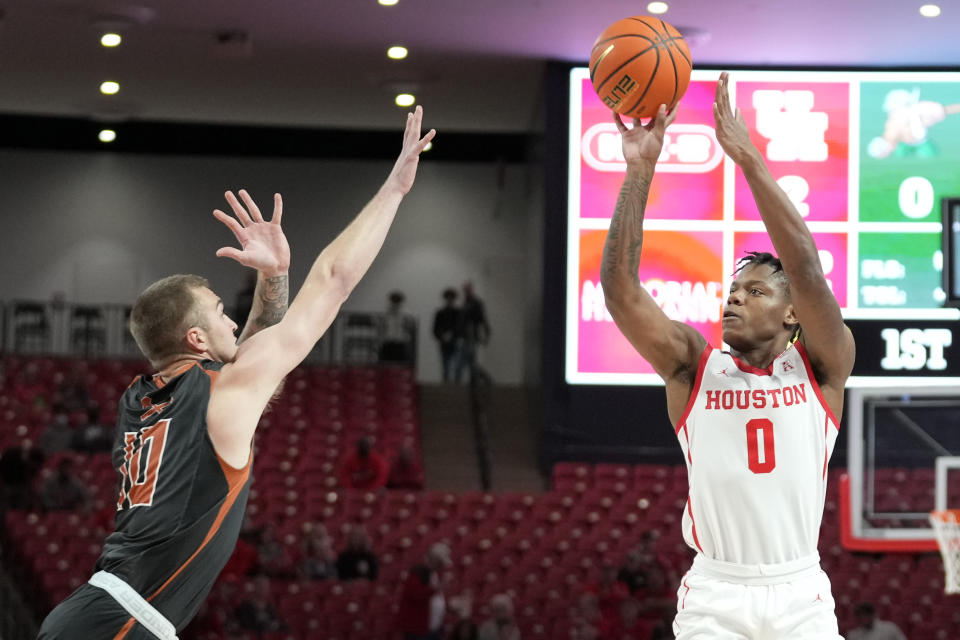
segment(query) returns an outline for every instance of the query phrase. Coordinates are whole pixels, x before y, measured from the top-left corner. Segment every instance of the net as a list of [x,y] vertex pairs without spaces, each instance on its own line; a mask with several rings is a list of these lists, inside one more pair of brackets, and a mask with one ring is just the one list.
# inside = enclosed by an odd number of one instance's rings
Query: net
[[944,510],[942,511],[932,511],[930,515],[930,521],[940,548],[945,570],[945,592],[949,594],[960,594],[960,510]]

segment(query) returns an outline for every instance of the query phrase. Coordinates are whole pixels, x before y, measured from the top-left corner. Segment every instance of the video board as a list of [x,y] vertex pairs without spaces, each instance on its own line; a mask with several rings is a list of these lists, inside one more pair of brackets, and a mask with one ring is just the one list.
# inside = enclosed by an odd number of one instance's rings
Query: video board
[[[896,384],[902,378],[929,378],[932,384],[960,384],[960,354],[951,359],[958,309],[944,305],[941,199],[960,194],[960,72],[800,71],[747,70],[730,73],[731,100],[741,111],[752,137],[776,179],[796,205],[817,243],[824,273],[858,342],[857,364],[850,385]],[[694,70],[674,123],[668,129],[646,206],[640,279],[668,317],[693,325],[715,346],[722,346],[720,317],[736,262],[747,250],[773,251],[745,179],[715,141],[712,110],[719,70]],[[662,384],[660,379],[620,333],[605,307],[599,279],[602,249],[625,170],[619,136],[610,111],[595,94],[586,68],[574,68],[570,73],[565,380],[573,384]]]

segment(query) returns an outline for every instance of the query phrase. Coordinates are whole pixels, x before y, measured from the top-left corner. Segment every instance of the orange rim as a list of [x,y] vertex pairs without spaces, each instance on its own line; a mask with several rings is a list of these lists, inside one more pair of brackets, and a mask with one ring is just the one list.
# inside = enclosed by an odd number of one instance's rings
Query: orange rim
[[960,523],[960,509],[951,509],[947,510],[935,510],[930,512],[931,517],[941,522],[948,523]]

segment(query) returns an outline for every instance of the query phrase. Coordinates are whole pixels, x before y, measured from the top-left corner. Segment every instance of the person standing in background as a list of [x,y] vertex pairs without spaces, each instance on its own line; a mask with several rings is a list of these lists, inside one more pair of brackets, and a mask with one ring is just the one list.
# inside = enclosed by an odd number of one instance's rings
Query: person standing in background
[[382,337],[379,355],[380,362],[400,364],[411,364],[413,360],[412,355],[412,340],[415,324],[411,316],[403,312],[403,304],[406,296],[400,291],[392,291],[388,297],[388,309],[383,318]]
[[460,311],[456,307],[457,292],[452,286],[443,290],[442,295],[444,302],[444,306],[437,310],[434,316],[433,327],[432,331],[440,346],[442,370],[442,378],[445,383],[452,380],[457,359],[457,334]]
[[455,377],[457,382],[461,381],[464,368],[472,374],[476,364],[476,351],[478,346],[487,344],[490,336],[490,328],[486,318],[485,308],[481,299],[475,294],[472,283],[468,281],[463,284],[464,300],[460,313],[459,324],[459,354]]

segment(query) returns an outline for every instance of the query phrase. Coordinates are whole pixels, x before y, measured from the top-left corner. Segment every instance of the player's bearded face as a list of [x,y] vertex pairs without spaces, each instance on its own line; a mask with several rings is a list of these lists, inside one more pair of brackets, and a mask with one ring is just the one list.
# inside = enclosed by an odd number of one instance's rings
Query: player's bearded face
[[724,309],[722,324],[724,342],[737,351],[749,350],[789,332],[788,318],[792,311],[792,307],[782,274],[778,274],[769,265],[752,265],[743,269],[732,284]]

